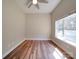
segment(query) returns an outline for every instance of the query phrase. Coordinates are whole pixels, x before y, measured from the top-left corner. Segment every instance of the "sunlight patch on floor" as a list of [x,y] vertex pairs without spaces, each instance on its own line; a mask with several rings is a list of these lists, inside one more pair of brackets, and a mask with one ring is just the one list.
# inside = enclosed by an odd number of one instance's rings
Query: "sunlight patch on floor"
[[53,53],[54,58],[55,56],[55,59],[67,59],[56,47],[54,52]]

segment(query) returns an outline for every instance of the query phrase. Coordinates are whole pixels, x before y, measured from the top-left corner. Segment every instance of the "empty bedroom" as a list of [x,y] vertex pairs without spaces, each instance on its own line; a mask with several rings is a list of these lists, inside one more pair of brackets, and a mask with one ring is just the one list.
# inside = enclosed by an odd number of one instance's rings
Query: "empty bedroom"
[[76,0],[2,0],[2,58],[5,59],[76,59]]

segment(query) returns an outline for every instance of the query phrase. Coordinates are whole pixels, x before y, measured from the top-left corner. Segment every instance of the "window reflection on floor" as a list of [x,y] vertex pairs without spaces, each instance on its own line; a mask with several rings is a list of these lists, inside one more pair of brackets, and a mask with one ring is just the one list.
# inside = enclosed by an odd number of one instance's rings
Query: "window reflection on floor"
[[55,59],[67,59],[56,47],[54,52],[53,53],[54,58],[55,56]]
[[[68,57],[66,55],[68,55],[65,52],[60,51],[56,46],[53,46],[54,45],[48,44],[49,45],[49,48],[48,49],[50,50],[50,53],[48,54],[49,55],[49,59],[68,59]],[[64,54],[63,53],[64,53]],[[66,55],[65,55],[66,54]]]

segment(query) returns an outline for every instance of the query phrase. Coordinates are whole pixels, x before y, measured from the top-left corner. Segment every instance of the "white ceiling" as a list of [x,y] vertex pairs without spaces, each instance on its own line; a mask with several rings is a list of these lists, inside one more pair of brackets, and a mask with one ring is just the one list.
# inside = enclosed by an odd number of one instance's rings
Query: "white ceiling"
[[38,9],[34,6],[32,5],[29,9],[25,4],[26,0],[16,0],[18,6],[26,13],[51,13],[59,3],[61,0],[48,0],[48,3],[47,4],[41,3],[39,3],[39,5],[40,9]]

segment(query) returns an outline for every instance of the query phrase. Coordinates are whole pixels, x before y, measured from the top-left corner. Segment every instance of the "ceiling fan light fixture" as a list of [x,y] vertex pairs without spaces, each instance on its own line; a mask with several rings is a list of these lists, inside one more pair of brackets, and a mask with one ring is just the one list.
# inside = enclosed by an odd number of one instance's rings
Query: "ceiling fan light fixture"
[[37,0],[33,0],[33,4],[37,4]]

